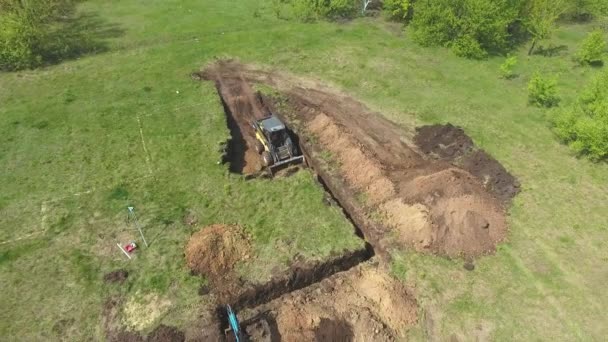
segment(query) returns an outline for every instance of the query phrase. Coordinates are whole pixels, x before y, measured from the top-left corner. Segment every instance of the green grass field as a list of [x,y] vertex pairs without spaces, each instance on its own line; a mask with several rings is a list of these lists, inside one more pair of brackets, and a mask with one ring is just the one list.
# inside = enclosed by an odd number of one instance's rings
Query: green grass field
[[[126,0],[119,3],[95,0],[80,5],[90,39],[105,42],[108,51],[37,70],[0,74],[0,308],[0,336],[7,340],[103,340],[101,310],[104,299],[116,294],[145,308],[150,294],[162,299],[154,310],[140,309],[142,317],[125,317],[125,324],[144,321],[144,333],[162,322],[183,328],[194,320],[205,305],[197,293],[201,280],[190,275],[183,262],[183,246],[194,229],[181,223],[188,210],[197,214],[200,226],[215,223],[239,223],[251,234],[259,263],[242,271],[253,280],[267,279],[275,266],[283,267],[298,253],[312,260],[326,257],[333,251],[362,246],[338,210],[323,204],[323,193],[307,171],[280,180],[247,182],[220,164],[220,146],[229,136],[219,99],[211,84],[193,82],[188,74],[219,57],[232,57],[323,80],[351,94],[402,125],[448,122],[464,127],[473,140],[507,167],[522,182],[522,191],[510,210],[511,235],[495,255],[477,260],[475,272],[464,271],[462,262],[411,253],[395,253],[394,272],[415,289],[421,308],[421,322],[407,334],[415,340],[446,340],[455,335],[460,340],[601,340],[608,332],[606,284],[608,277],[608,166],[577,158],[555,139],[547,123],[547,113],[527,105],[526,83],[535,70],[557,74],[564,107],[599,69],[577,67],[571,59],[577,45],[594,24],[562,26],[551,44],[569,47],[556,57],[526,56],[526,46],[520,49],[516,80],[499,79],[500,56],[479,62],[462,59],[441,48],[421,48],[412,43],[406,30],[375,17],[339,24],[323,22],[308,24],[276,19],[265,1],[150,1]],[[126,205],[134,205],[152,245],[128,264],[115,246],[117,240],[136,234],[126,222]],[[126,285],[103,284],[103,274],[122,267],[132,272]]]

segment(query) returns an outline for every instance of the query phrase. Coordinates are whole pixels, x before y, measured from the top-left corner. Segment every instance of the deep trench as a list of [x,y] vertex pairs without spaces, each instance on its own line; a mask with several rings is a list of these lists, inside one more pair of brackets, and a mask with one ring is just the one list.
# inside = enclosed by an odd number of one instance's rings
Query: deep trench
[[242,174],[245,163],[246,142],[239,126],[233,116],[229,107],[221,95],[219,86],[217,86],[218,97],[220,97],[222,105],[226,114],[227,124],[230,133],[230,137],[226,143],[225,150],[222,159],[222,163],[228,163],[230,172]]
[[[362,229],[356,224],[351,215],[322,177],[323,172],[318,172],[305,145],[295,131],[288,128],[290,133],[306,159],[306,164],[315,175],[318,183],[331,198],[330,203],[340,208],[344,216],[354,228],[354,234],[366,243],[364,248],[346,253],[323,262],[312,264],[305,264],[292,266],[288,275],[284,277],[275,278],[267,283],[250,287],[229,303],[218,305],[215,310],[218,320],[220,330],[223,335],[228,327],[228,321],[226,309],[226,304],[230,305],[236,313],[247,308],[254,308],[267,303],[288,293],[308,287],[334,275],[348,270],[372,258],[375,254],[373,246],[368,242]],[[218,94],[222,101],[227,119],[227,124],[231,134],[224,157],[224,162],[230,162],[230,171],[241,173],[243,164],[246,142],[238,125],[229,107],[223,98],[218,86]],[[281,115],[277,115],[287,126],[289,122]],[[258,97],[262,106],[267,110],[265,102],[262,98]],[[252,325],[255,322],[247,322]],[[245,327],[241,326],[243,332]]]

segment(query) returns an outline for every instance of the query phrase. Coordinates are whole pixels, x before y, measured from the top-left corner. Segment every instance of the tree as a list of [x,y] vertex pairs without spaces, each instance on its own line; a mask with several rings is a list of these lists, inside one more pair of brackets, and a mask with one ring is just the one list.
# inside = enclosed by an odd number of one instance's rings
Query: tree
[[362,14],[364,14],[367,9],[367,7],[371,4],[373,0],[361,0],[363,1]]
[[390,18],[394,20],[403,21],[407,20],[411,16],[412,4],[412,0],[385,0],[383,3],[383,10],[387,13]]
[[532,54],[537,43],[539,41],[547,39],[551,37],[556,28],[556,20],[569,9],[569,0],[528,0],[524,15],[524,23],[527,30],[532,37],[532,43],[527,55]]
[[509,29],[518,19],[520,4],[520,0],[418,0],[413,3],[413,15],[411,26],[414,40],[424,46],[439,45],[450,47],[457,55],[472,58],[483,58],[489,53],[501,52],[509,48],[511,36]]
[[582,64],[588,64],[601,63],[607,47],[606,38],[605,40],[604,33],[600,30],[595,30],[588,35],[583,42],[581,47],[576,56],[577,60]]
[[597,77],[583,92],[575,104],[563,111],[553,118],[554,130],[556,134],[574,150],[578,153],[589,156],[593,160],[604,160],[608,158],[608,70]]
[[72,12],[74,8],[72,0],[0,0],[0,70],[15,70],[39,66],[43,60],[44,48],[50,28],[58,19]]
[[326,18],[330,19],[341,18],[348,18],[356,16],[359,12],[361,0],[286,0],[285,2],[293,6],[293,11],[296,17],[303,21],[309,21],[320,18]]

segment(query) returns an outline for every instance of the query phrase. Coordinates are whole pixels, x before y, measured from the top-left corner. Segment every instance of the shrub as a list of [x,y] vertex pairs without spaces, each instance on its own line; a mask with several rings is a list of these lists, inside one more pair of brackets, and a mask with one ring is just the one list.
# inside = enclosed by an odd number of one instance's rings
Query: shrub
[[518,19],[520,9],[519,0],[418,0],[413,3],[413,17],[411,23],[413,39],[423,46],[440,45],[450,47],[457,55],[472,58],[483,58],[489,53],[504,51],[510,47],[510,34],[509,29]]
[[608,71],[605,71],[592,82],[590,86],[583,92],[576,103],[553,118],[554,130],[558,136],[579,154],[586,155],[593,160],[606,160],[608,157]]
[[10,0],[0,0],[0,70],[15,70],[39,66],[43,61],[43,56],[46,52],[49,32],[53,30],[60,18],[73,11],[75,0],[42,0],[32,1]]
[[588,64],[601,63],[606,50],[607,44],[603,32],[599,30],[595,30],[588,35],[583,42],[581,48],[577,53],[576,58],[580,64]]
[[42,38],[42,32],[28,24],[23,17],[14,14],[8,13],[0,16],[0,70],[17,70],[39,66],[42,62],[42,57],[35,51]]
[[541,107],[551,108],[558,105],[560,100],[557,94],[557,80],[554,78],[545,78],[537,72],[533,76],[528,85],[528,91],[529,103]]
[[515,77],[514,68],[517,64],[518,61],[516,56],[508,56],[505,60],[500,66],[500,70],[501,78],[506,79],[511,79]]
[[405,21],[409,20],[411,16],[412,2],[411,0],[385,0],[383,3],[383,9],[388,15],[391,19],[399,21]]
[[292,3],[294,15],[299,19],[303,21],[309,21],[321,18],[335,19],[340,18],[350,18],[355,16],[359,13],[360,5],[362,8],[362,3],[357,0],[291,0],[286,2]]

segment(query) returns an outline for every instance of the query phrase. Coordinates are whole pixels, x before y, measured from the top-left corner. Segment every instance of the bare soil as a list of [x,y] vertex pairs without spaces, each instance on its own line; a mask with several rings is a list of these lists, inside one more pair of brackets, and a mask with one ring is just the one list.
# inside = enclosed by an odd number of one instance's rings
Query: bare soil
[[254,131],[251,125],[254,120],[263,118],[266,115],[261,111],[256,99],[253,91],[247,82],[237,75],[233,77],[216,78],[212,75],[205,72],[199,74],[201,78],[214,81],[217,89],[222,101],[227,118],[227,125],[231,134],[231,138],[228,143],[224,161],[229,163],[231,172],[248,175],[257,173],[262,170],[262,165],[260,157],[255,149],[256,140]]
[[520,191],[520,184],[515,177],[508,172],[499,162],[484,151],[476,148],[471,139],[465,134],[463,130],[450,124],[444,125],[433,125],[417,128],[417,134],[415,138],[415,142],[422,152],[437,159],[448,161],[454,165],[459,166],[481,180],[485,188],[502,201],[505,206],[509,205],[511,201]]
[[148,336],[147,341],[150,342],[185,342],[185,334],[176,328],[174,327],[163,325],[162,324],[158,327]]
[[389,341],[399,339],[404,331],[417,322],[417,305],[409,291],[402,283],[388,275],[385,271],[366,263],[301,290],[295,291],[254,309],[241,313],[244,330],[251,336],[255,336],[262,341]]
[[[494,252],[496,245],[507,236],[505,207],[518,188],[517,182],[497,161],[475,147],[471,139],[461,130],[450,125],[421,128],[417,134],[413,129],[409,131],[371,111],[360,102],[316,82],[229,61],[221,61],[205,68],[204,77],[216,81],[225,102],[234,102],[232,98],[250,100],[249,108],[260,106],[260,100],[249,92],[250,86],[221,86],[227,82],[260,83],[273,87],[283,95],[280,101],[267,101],[259,108],[251,111],[250,117],[263,112],[265,106],[273,109],[300,136],[300,145],[309,163],[362,230],[365,236],[377,251],[384,251],[392,247],[413,248],[419,251],[454,257],[471,257]],[[246,94],[239,94],[238,89],[247,89]],[[327,163],[328,152],[334,163]],[[224,87],[238,92],[223,91]]]
[[117,270],[108,273],[104,275],[104,281],[107,283],[123,283],[128,277],[128,272],[125,270]]
[[187,266],[191,269],[193,273],[200,275],[204,275],[213,281],[221,279],[226,277],[228,273],[232,272],[233,268],[238,261],[248,259],[251,253],[248,238],[241,228],[237,226],[230,226],[216,224],[204,228],[192,235],[186,247],[185,254]]

